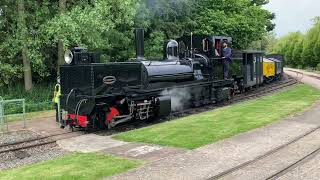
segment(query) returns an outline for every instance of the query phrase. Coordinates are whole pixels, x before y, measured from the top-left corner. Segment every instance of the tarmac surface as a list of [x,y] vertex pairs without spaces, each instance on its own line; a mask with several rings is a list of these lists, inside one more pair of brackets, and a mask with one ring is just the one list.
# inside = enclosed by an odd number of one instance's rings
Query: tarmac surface
[[290,76],[291,76],[298,79],[300,81],[306,84],[308,84],[316,88],[320,89],[320,74],[313,73],[311,72],[307,72],[302,70],[289,68],[284,68],[284,72]]
[[[64,129],[61,129],[59,125],[56,123],[55,118],[54,116],[51,116],[47,117],[43,117],[30,120],[26,120],[26,127],[25,129],[38,133],[39,135],[43,135],[45,136],[55,134],[57,134],[70,131],[68,128]],[[17,122],[12,122],[8,123],[8,130],[11,131],[18,131],[22,129],[24,129],[24,122],[22,121],[15,121]]]

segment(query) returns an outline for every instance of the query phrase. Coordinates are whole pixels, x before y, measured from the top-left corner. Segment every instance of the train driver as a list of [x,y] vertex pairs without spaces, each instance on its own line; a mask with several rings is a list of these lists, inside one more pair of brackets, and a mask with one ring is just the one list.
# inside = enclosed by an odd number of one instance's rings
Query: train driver
[[229,75],[229,67],[231,62],[232,50],[229,46],[228,48],[228,42],[225,41],[223,44],[223,55],[222,59],[223,67],[224,75],[224,79],[228,79]]

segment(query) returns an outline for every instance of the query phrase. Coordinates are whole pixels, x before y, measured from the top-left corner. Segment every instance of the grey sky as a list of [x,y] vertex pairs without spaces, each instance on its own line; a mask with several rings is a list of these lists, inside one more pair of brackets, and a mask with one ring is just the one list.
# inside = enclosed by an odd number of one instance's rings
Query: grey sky
[[306,32],[311,26],[312,28],[313,23],[311,19],[316,16],[320,16],[320,0],[270,0],[269,4],[264,7],[272,12],[276,13],[276,21],[275,19],[276,27],[275,31],[278,36],[283,36],[289,32],[293,32],[297,31]]

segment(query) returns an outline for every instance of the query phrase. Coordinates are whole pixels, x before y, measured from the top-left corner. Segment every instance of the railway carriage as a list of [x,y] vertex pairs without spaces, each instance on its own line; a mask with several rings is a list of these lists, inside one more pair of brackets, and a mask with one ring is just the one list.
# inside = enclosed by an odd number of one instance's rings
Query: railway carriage
[[278,55],[268,55],[270,56],[266,56],[263,60],[263,71],[264,81],[267,83],[272,82],[272,81],[281,79],[281,78],[283,71],[283,60],[282,56]]
[[94,128],[111,128],[120,123],[143,120],[166,116],[173,111],[178,111],[188,107],[199,106],[229,100],[236,93],[263,83],[263,59],[264,53],[259,51],[238,51],[233,53],[233,62],[231,66],[231,75],[229,79],[223,79],[222,52],[222,43],[226,41],[231,42],[231,37],[213,36],[185,36],[176,40],[168,40],[164,46],[164,60],[157,61],[144,58],[144,29],[136,29],[135,33],[136,41],[136,60],[122,63],[99,63],[99,54],[90,52],[84,48],[75,48],[66,52],[65,57],[67,64],[60,67],[61,89],[60,106],[66,114],[60,121],[62,127],[69,126],[89,129]]

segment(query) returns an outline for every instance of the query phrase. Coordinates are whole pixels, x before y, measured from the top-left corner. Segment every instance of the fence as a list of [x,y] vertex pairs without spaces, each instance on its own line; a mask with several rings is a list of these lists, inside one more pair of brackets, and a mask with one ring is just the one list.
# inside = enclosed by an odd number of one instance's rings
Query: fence
[[[25,119],[26,108],[25,99],[21,99],[5,100],[1,97],[0,98],[0,131],[9,131],[8,124],[8,118],[13,117],[13,118],[17,117],[21,117],[23,121],[23,127],[25,130],[26,126],[26,117]],[[9,108],[14,106],[15,110],[16,111],[13,111]],[[17,107],[21,106],[20,107],[20,108]]]

